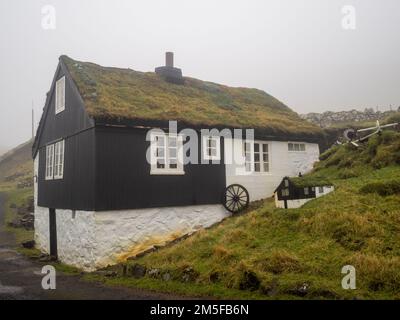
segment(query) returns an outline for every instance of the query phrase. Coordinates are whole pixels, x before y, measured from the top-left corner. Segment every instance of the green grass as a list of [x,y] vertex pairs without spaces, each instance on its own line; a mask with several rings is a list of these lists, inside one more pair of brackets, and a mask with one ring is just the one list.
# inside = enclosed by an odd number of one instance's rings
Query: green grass
[[[220,298],[305,299],[351,299],[356,297],[366,299],[400,299],[400,197],[396,194],[383,196],[376,192],[366,194],[360,191],[365,185],[378,182],[382,183],[400,179],[400,167],[390,153],[396,153],[400,134],[386,133],[380,137],[376,137],[360,148],[354,150],[347,146],[336,148],[318,164],[315,171],[309,177],[329,179],[335,186],[335,192],[309,202],[303,208],[287,210],[275,208],[272,200],[267,200],[258,208],[246,214],[227,219],[209,229],[200,231],[182,242],[149,254],[128,263],[128,271],[135,263],[159,271],[159,276],[152,278],[147,275],[140,279],[124,276],[105,280],[107,284],[134,286],[155,290],[193,295],[203,295]],[[357,290],[345,290],[341,288],[342,267],[348,264],[355,266],[357,274]],[[303,297],[298,294],[298,290],[305,282],[308,286],[308,293]],[[184,283],[183,278],[188,267],[193,270],[191,280]],[[171,274],[171,281],[161,280],[164,273]],[[378,159],[383,151],[387,156],[384,164]]]
[[26,204],[29,198],[33,197],[33,192],[32,188],[27,188],[23,189],[9,189],[5,192],[3,191],[6,196],[6,200],[4,209],[5,211],[5,231],[12,232],[15,236],[16,243],[19,244],[26,241],[34,239],[34,230],[27,230],[23,228],[15,228],[8,226],[8,223],[11,222],[17,218],[20,218],[14,208],[11,208],[11,205],[14,204],[18,207]]

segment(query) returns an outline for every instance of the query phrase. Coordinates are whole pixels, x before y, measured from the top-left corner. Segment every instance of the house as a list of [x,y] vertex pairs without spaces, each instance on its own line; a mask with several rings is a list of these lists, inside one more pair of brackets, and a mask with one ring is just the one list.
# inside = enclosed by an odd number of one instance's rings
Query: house
[[310,200],[320,197],[334,191],[334,187],[329,181],[322,179],[312,179],[305,176],[292,178],[288,177],[284,177],[281,182],[275,190],[274,194],[275,202],[276,207],[288,209],[289,208],[296,208],[300,207]]
[[[39,249],[59,258],[63,262],[87,270],[92,270],[122,261],[147,249],[213,224],[246,206],[248,202],[271,196],[282,177],[309,171],[319,155],[318,143],[322,137],[321,129],[305,121],[281,102],[261,90],[245,88],[235,88],[182,76],[182,71],[174,66],[172,53],[167,53],[167,64],[153,72],[139,72],[129,69],[103,67],[93,63],[76,61],[66,56],[61,56],[47,98],[33,147],[35,186],[35,240]],[[192,148],[184,150],[188,143]]]

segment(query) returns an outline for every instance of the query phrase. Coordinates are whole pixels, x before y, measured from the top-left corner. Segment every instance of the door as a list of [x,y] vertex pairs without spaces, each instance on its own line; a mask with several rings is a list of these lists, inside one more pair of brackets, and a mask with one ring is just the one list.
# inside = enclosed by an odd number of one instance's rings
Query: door
[[56,257],[57,257],[57,233],[56,214],[56,210],[52,208],[50,208],[49,211],[49,225],[50,245],[50,255]]

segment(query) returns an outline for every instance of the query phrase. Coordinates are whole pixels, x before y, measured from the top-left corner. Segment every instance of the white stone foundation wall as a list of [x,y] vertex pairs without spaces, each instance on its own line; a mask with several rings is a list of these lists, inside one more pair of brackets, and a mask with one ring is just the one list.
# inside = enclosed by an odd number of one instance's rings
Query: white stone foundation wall
[[[56,210],[58,258],[64,263],[78,267],[86,271],[90,271],[123,261],[156,245],[163,245],[186,234],[190,234],[202,228],[210,226],[231,215],[220,205],[202,205],[198,206],[174,207],[130,210],[97,212],[78,211],[74,213],[70,210]],[[49,253],[49,209],[35,206],[35,238],[38,248],[45,252]]]

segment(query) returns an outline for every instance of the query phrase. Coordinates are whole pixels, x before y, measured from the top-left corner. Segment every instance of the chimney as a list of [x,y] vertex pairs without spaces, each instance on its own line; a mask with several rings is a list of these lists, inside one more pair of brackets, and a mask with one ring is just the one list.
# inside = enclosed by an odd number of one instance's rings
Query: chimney
[[163,66],[155,68],[155,72],[165,80],[165,81],[170,82],[176,84],[183,84],[184,80],[182,76],[182,70],[174,67],[174,56],[173,52],[166,52],[165,55],[165,66]]
[[166,52],[165,54],[166,62],[165,66],[168,67],[169,67],[173,68],[174,66],[174,56],[173,52]]

